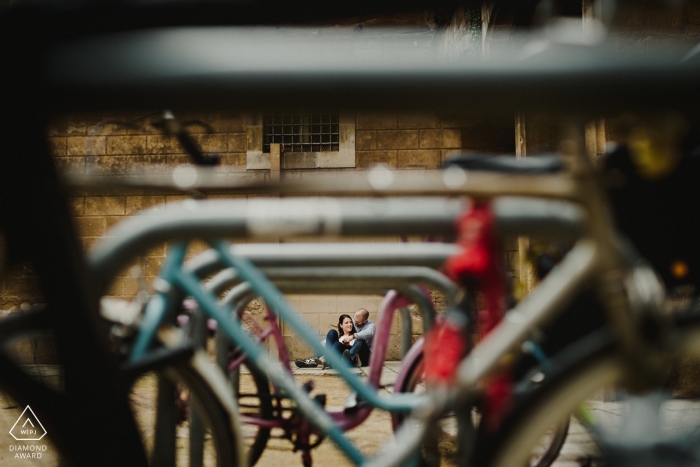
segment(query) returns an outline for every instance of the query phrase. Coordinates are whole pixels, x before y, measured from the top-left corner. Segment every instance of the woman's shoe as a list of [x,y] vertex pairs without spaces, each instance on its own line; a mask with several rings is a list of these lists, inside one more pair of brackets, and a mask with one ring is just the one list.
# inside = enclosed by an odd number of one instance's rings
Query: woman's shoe
[[318,365],[314,357],[303,360],[297,360],[295,361],[295,365],[299,368],[314,368]]

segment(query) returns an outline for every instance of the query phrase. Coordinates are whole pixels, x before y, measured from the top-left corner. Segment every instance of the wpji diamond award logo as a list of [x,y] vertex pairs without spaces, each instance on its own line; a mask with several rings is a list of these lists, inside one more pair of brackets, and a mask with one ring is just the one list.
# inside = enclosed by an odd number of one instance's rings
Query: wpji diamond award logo
[[[32,410],[28,405],[21,414],[9,432],[17,441],[39,441],[48,433]],[[9,451],[15,451],[15,458],[29,458],[36,459],[42,457],[42,452],[47,450],[47,445],[23,444],[18,445],[9,445]]]

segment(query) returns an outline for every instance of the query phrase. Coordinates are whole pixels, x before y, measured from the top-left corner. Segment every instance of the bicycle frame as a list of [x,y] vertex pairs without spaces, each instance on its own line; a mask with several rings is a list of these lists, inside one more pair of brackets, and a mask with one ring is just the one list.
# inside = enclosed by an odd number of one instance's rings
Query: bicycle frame
[[[389,339],[389,332],[395,312],[413,303],[411,299],[396,291],[389,291],[382,302],[378,315],[377,330],[373,343],[373,350],[370,357],[369,368],[366,384],[379,389],[381,377]],[[374,407],[362,405],[356,410],[348,413],[343,409],[328,410],[329,414],[343,430],[349,430],[359,425],[367,419]],[[287,370],[292,373],[287,353],[281,340],[281,333],[276,324],[277,315],[268,308],[266,320],[270,322],[269,327],[257,336],[259,343],[271,335],[278,344],[279,359]],[[247,358],[245,354],[239,356],[233,361],[222,360],[217,352],[217,359],[225,364],[224,370],[231,372]],[[236,300],[229,295],[222,303],[235,303],[239,305],[231,309],[242,310],[249,300],[254,298],[249,296],[242,300]],[[280,421],[253,420],[252,423],[268,427],[283,427],[284,422]],[[217,342],[217,351],[225,347]]]
[[[220,321],[229,313],[217,309],[215,300],[200,289],[196,275],[181,270],[186,246],[181,244],[176,247],[163,266],[161,290],[149,303],[142,325],[143,329],[131,358],[136,360],[145,354],[159,322],[163,320],[171,302],[173,286],[181,288],[186,295],[192,295],[208,315]],[[319,432],[327,434],[353,462],[360,463],[365,459],[344,437],[340,428],[285,374],[283,368],[243,332],[230,325],[223,325],[222,330],[259,364],[264,367],[270,379],[298,403],[299,410],[306,415]],[[110,238],[97,250],[96,263],[104,271],[115,270],[126,252],[135,253],[163,235],[167,231],[169,236],[176,237],[192,230],[193,224],[181,222],[176,206],[164,218],[148,218],[129,221],[117,229],[128,234]],[[254,290],[317,352],[325,351],[313,334],[273,286],[248,260],[231,255],[228,243],[212,241],[212,245],[219,256],[218,260],[225,266],[236,269],[241,279],[250,282]],[[452,225],[443,221],[444,201],[421,200],[421,204],[392,199],[385,201],[377,200],[374,204],[384,203],[412,211],[407,220],[398,215],[376,219],[359,216],[356,207],[350,221],[357,222],[356,226],[342,221],[340,231],[353,235],[359,231],[371,235],[379,229],[384,233],[391,230],[392,221],[400,228],[426,229],[426,224],[421,222],[420,207],[425,206],[433,219],[440,219],[441,225]],[[389,398],[381,397],[374,390],[361,383],[339,357],[331,355],[328,360],[368,404],[388,410],[410,411],[433,402],[412,395],[404,394],[393,395]],[[204,226],[196,230],[200,233],[208,231],[207,223],[216,231],[223,233],[227,226],[245,225],[246,221],[235,216],[235,210],[230,209],[231,202],[208,203],[211,209],[196,210]],[[546,216],[542,216],[542,203],[535,203],[535,209],[531,209],[532,216],[544,223],[562,226],[568,234],[571,230],[572,211],[568,206],[550,205]],[[292,216],[293,210],[281,209],[282,205],[295,206],[296,200],[274,200],[275,211],[285,218]],[[304,226],[304,233],[322,234],[328,232],[312,223]],[[504,225],[522,225],[523,210],[518,210],[516,215],[510,214],[515,221]],[[330,206],[338,210],[342,203],[316,202],[320,209]],[[280,219],[270,216],[266,219],[274,226],[279,226]],[[256,232],[267,231],[267,226],[258,224]],[[328,213],[335,219],[345,211]],[[188,203],[181,204],[191,214],[192,210]],[[552,211],[564,214],[560,217],[552,216]],[[97,267],[98,276],[105,276]],[[435,229],[434,225],[427,225],[428,229]],[[235,233],[239,227],[230,228]],[[328,233],[337,234],[337,230]]]
[[[227,318],[231,313],[229,307],[223,308],[217,304],[214,296],[203,289],[193,274],[184,272],[181,268],[187,244],[180,244],[172,247],[171,253],[164,264],[160,277],[163,290],[153,297],[147,306],[142,325],[130,358],[133,363],[145,356],[159,326],[165,319],[171,297],[167,296],[171,286],[176,286],[196,299],[204,313],[218,321],[220,331],[225,332],[260,368],[264,368],[270,380],[288,394],[296,403],[298,408],[319,431],[330,437],[354,463],[362,463],[365,459],[344,435],[342,430],[324,410],[313,401],[284,369],[282,364],[258,344],[249,334]],[[322,353],[326,350],[317,340],[316,336],[277,290],[248,260],[231,255],[227,242],[211,242],[223,261],[236,270],[269,305],[317,352]],[[371,405],[388,410],[401,411],[410,411],[420,406],[422,398],[407,394],[394,395],[390,398],[381,396],[361,381],[339,355],[329,354],[325,357],[338,371],[353,389]]]

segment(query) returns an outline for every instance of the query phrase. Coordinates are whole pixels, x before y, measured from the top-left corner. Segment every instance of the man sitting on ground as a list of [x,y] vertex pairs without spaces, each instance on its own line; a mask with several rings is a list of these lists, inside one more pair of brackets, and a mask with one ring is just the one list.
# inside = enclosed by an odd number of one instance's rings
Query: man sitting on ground
[[[352,334],[339,336],[338,330],[332,329],[326,334],[326,346],[327,352],[341,344],[346,347],[342,354],[344,359],[358,366],[367,366],[369,363],[371,352],[373,337],[376,330],[376,326],[369,318],[369,311],[364,308],[360,308],[354,315],[353,322],[355,330]],[[296,366],[300,368],[316,368],[320,363],[325,370],[326,364],[325,357],[318,355],[308,359],[295,361]]]

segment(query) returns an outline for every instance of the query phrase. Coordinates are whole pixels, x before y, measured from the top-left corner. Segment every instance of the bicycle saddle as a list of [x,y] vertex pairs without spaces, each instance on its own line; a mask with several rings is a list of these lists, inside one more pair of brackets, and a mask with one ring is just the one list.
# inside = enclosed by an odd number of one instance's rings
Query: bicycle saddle
[[448,158],[444,164],[444,168],[453,167],[457,167],[468,170],[490,171],[504,173],[555,173],[564,170],[564,165],[560,157],[555,155],[546,155],[523,158],[516,158],[510,155],[504,155],[490,156],[461,154]]

